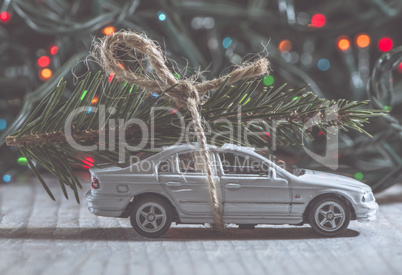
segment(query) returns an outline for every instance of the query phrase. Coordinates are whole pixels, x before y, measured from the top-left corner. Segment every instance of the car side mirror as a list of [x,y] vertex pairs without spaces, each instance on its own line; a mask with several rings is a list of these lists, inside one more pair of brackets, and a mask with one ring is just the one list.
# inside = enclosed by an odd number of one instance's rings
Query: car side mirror
[[276,177],[276,170],[273,168],[269,168],[268,172],[268,176],[273,179],[277,178]]

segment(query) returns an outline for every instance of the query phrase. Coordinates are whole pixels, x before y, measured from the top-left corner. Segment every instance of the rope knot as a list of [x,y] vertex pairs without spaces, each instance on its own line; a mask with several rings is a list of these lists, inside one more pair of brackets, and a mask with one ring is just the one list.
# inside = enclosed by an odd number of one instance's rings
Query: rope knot
[[171,98],[178,104],[182,106],[187,106],[188,99],[194,99],[197,104],[199,103],[200,99],[200,97],[195,85],[190,81],[188,80],[181,80],[173,90],[169,93],[168,93]]

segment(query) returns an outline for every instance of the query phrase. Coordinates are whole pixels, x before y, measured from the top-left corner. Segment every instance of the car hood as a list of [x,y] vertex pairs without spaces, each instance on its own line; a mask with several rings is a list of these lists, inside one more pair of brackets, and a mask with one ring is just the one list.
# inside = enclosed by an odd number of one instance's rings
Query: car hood
[[360,191],[364,191],[371,192],[371,187],[363,183],[352,178],[335,174],[325,172],[310,170],[305,170],[305,174],[298,178],[304,183],[301,184],[313,185],[317,185],[325,187],[331,187],[351,190]]

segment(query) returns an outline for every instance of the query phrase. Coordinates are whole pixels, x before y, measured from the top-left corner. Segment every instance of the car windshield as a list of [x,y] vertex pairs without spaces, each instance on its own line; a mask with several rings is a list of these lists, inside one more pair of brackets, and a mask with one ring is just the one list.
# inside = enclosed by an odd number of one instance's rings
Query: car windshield
[[275,156],[269,153],[269,151],[265,150],[258,150],[260,151],[256,151],[256,153],[262,156],[278,166],[283,169],[292,174],[296,176],[300,176],[304,174],[306,170],[298,168],[293,165],[286,165],[288,164],[284,161],[279,159]]

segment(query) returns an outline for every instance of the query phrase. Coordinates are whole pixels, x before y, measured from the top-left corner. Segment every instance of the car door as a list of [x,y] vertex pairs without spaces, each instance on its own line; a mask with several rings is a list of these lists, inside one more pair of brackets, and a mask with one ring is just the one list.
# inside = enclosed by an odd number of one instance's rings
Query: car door
[[[161,162],[158,169],[159,180],[161,184],[183,213],[194,215],[211,216],[212,214],[212,208],[211,206],[207,179],[205,174],[202,169],[203,161],[198,151],[189,151],[176,154]],[[215,181],[217,185],[217,190],[219,201],[221,201],[221,193],[219,182],[219,177],[215,175]],[[173,164],[172,168],[164,172],[162,168],[163,166],[168,167],[167,162],[172,162]]]
[[245,216],[253,216],[288,215],[290,211],[290,189],[287,180],[278,175],[262,160],[246,154],[241,154],[234,152],[225,152],[218,154],[221,161],[221,182],[224,192],[224,217]]

